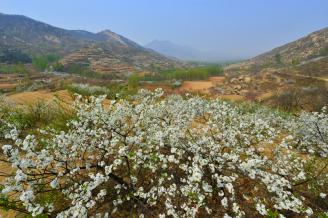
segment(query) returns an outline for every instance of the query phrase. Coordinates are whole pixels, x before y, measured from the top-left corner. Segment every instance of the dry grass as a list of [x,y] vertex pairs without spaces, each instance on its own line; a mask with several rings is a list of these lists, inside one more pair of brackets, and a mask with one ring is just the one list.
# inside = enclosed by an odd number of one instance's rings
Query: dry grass
[[0,210],[0,216],[3,218],[13,218],[13,217],[17,218],[21,217],[25,217],[25,214],[22,214],[16,211],[11,210],[7,211],[5,211],[1,209]]
[[241,95],[222,95],[218,96],[219,99],[226,100],[236,101],[236,102],[240,101],[244,101],[245,99],[245,97]]
[[273,92],[266,92],[268,93],[264,93],[257,97],[256,100],[258,100],[260,102],[267,100],[273,97],[275,93]]
[[[19,217],[23,217],[23,215],[16,211],[11,210],[7,211],[4,210],[0,208],[0,217],[5,218]],[[9,173],[13,170],[12,169],[10,165],[3,162],[0,162],[0,174]],[[2,176],[0,176],[0,182],[3,182],[5,178]]]

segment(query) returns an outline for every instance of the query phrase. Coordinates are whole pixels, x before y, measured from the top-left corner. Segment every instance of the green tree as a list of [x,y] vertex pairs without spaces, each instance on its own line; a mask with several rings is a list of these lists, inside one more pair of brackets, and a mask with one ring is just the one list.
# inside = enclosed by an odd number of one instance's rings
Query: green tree
[[0,53],[0,62],[10,64],[27,63],[31,63],[31,58],[26,54],[19,50],[13,49],[8,49],[1,52]]
[[48,62],[47,58],[42,56],[43,57],[34,57],[32,61],[33,66],[34,66],[39,70],[45,70],[47,68],[48,64]]
[[133,74],[129,76],[128,79],[128,89],[130,90],[134,90],[138,88],[139,84],[139,80],[140,80],[138,76],[139,75]]
[[294,58],[292,61],[292,65],[295,66],[299,64],[300,64],[300,60],[298,58]]
[[17,65],[17,69],[18,73],[21,73],[26,74],[28,72],[24,65],[24,64],[21,63]]
[[60,72],[64,72],[65,70],[65,69],[64,65],[61,64],[57,62],[57,63],[54,64],[53,67],[54,70]]
[[49,54],[45,56],[47,57],[46,58],[49,63],[53,63],[58,61],[60,58],[58,55],[53,54]]
[[327,56],[328,54],[328,47],[323,47],[325,48],[320,49],[319,54],[319,56]]

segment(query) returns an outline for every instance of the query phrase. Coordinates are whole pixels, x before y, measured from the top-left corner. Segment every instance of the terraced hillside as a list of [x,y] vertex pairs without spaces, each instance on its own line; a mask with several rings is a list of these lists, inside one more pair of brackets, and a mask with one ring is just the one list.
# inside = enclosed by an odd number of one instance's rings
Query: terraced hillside
[[184,65],[181,62],[167,58],[149,49],[147,49],[124,37],[109,30],[107,30],[97,33],[93,33],[81,30],[68,30],[52,26],[48,24],[37,21],[24,16],[0,14],[0,57],[5,56],[13,51],[27,55],[31,57],[37,55],[53,54],[60,55],[64,64],[79,63],[87,63],[93,71],[105,73],[147,70],[151,66],[161,69],[165,69],[171,67],[180,67]]

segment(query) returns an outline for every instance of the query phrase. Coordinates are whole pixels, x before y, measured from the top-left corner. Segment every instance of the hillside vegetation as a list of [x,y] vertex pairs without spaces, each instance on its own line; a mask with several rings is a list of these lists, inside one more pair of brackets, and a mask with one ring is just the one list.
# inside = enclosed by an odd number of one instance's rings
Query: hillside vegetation
[[221,67],[217,66],[206,66],[204,67],[196,67],[192,68],[182,69],[169,70],[160,72],[153,75],[146,75],[142,78],[147,81],[153,81],[172,80],[205,80],[209,78],[207,77],[214,76],[222,76],[223,74],[223,70]]
[[286,66],[295,65],[320,57],[324,57],[328,55],[328,28],[324,28],[324,29],[314,32],[302,38],[279,47],[275,48],[270,51],[257,56],[246,61],[228,66],[226,69],[230,71],[241,70],[246,70],[257,71],[257,72],[261,69],[271,67],[277,68]]

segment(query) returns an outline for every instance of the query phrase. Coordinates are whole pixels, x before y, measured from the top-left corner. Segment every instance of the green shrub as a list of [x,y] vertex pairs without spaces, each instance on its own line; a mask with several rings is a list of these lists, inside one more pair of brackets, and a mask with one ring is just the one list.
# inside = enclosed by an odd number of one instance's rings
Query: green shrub
[[128,89],[130,90],[134,90],[138,88],[139,84],[140,77],[139,79],[138,75],[134,74],[133,74],[129,76],[128,79]]
[[28,73],[28,71],[25,66],[21,63],[13,65],[0,65],[0,73],[7,74],[17,73],[24,74]]
[[31,59],[28,55],[19,50],[15,49],[9,49],[2,51],[0,54],[0,62],[5,63],[12,64],[27,63],[31,63],[32,60]]
[[0,118],[4,123],[0,123],[0,130],[6,127],[5,123],[10,123],[22,130],[32,130],[36,128],[47,126],[57,129],[64,129],[66,121],[75,116],[72,112],[62,106],[60,102],[56,101],[47,102],[43,101],[39,101],[33,104],[28,105],[24,107],[18,107],[7,99],[2,96],[0,100],[1,100],[0,109]]
[[42,70],[45,70],[48,66],[48,61],[46,57],[41,56],[39,57],[34,57],[32,61],[32,63],[36,69],[44,71]]

